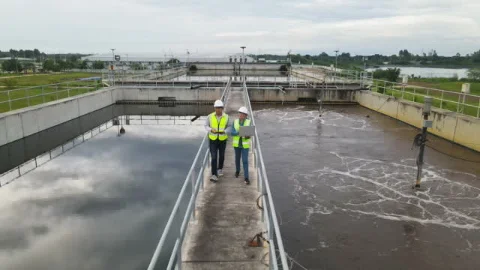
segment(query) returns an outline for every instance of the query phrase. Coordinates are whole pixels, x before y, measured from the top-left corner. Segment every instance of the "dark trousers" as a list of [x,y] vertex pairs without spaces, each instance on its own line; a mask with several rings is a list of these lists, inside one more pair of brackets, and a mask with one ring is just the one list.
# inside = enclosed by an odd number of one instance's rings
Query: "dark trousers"
[[[227,140],[223,141],[217,140],[210,140],[210,144],[211,164],[212,175],[216,175],[218,176],[217,172],[217,168],[219,169],[223,169],[225,155],[225,151],[227,142]],[[218,154],[218,168],[217,165],[217,152]]]
[[248,157],[249,149],[234,147],[235,153],[235,160],[236,172],[240,173],[240,159],[242,159],[243,166],[244,172],[244,178],[247,179],[249,178]]

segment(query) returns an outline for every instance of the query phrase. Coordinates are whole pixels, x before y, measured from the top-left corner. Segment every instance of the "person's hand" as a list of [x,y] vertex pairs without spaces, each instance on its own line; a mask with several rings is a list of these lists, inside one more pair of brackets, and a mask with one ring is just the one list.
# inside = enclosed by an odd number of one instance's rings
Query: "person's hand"
[[246,139],[250,139],[252,137],[248,136],[243,137]]
[[211,132],[215,134],[219,132],[215,129],[213,128],[212,127]]

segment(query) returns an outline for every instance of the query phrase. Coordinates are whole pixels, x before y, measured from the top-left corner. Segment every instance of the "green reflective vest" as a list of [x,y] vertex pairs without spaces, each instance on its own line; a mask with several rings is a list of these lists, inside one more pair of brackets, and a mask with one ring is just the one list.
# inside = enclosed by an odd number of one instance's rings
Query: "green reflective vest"
[[[210,128],[215,129],[220,132],[225,131],[228,121],[228,116],[227,114],[223,114],[220,120],[220,122],[218,122],[215,111],[213,113],[209,115],[210,119]],[[217,140],[224,141],[228,139],[228,135],[226,133],[224,134],[217,134],[210,132],[209,133],[209,139],[212,140]]]
[[[246,139],[244,136],[242,139],[242,148],[246,149],[250,148],[250,139]],[[233,136],[232,141],[233,147],[239,147],[240,137],[241,136]],[[240,123],[239,119],[236,119],[234,122],[234,127],[236,131],[239,131],[240,129]],[[245,119],[244,122],[244,126],[249,126],[251,121],[249,120],[251,119]]]

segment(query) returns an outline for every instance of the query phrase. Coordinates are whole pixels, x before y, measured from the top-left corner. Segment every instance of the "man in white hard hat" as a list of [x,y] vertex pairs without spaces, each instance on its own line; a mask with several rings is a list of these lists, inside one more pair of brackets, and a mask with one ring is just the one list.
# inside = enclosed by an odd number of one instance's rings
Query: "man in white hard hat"
[[[223,112],[224,105],[221,100],[216,100],[214,104],[215,112],[211,113],[207,118],[205,124],[205,128],[208,133],[210,149],[211,159],[211,175],[210,181],[217,182],[219,176],[223,176],[223,169],[225,154],[225,152],[228,136],[227,134],[230,133],[231,127],[229,116]],[[218,157],[218,164],[217,161],[217,155]]]
[[248,164],[248,156],[250,145],[250,137],[243,137],[239,136],[239,131],[241,126],[249,126],[251,122],[250,119],[247,119],[248,115],[248,111],[246,107],[240,107],[238,111],[239,113],[239,119],[234,120],[233,128],[231,133],[233,137],[232,138],[232,142],[235,152],[235,164],[236,168],[235,177],[239,178],[238,177],[240,173],[240,158],[242,158],[244,177],[245,184],[249,185],[250,183],[249,179]]

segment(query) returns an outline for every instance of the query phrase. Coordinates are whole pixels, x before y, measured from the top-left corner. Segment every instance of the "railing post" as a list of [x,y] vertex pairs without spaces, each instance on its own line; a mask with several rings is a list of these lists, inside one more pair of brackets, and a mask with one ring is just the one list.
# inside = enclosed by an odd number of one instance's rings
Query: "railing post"
[[479,104],[477,108],[477,118],[479,118],[480,116],[480,97],[479,100]]
[[457,108],[457,112],[461,111],[460,110],[460,106],[461,96],[459,93],[458,97]]
[[30,106],[30,101],[29,96],[28,89],[25,89],[25,93],[27,100],[27,105]]
[[443,106],[443,103],[444,91],[441,92],[440,109],[441,108],[442,110]]
[[58,100],[58,84],[56,84],[56,100]]
[[181,270],[182,266],[182,243],[180,243],[179,248],[177,250],[177,268],[174,270]]
[[45,97],[44,90],[44,86],[42,86],[42,91],[41,89],[42,93],[42,103],[45,103]]
[[[192,190],[192,196],[196,197],[195,196],[195,178],[196,180],[195,173],[195,169],[193,169],[192,172],[191,176]],[[192,216],[192,220],[195,220],[196,218],[196,199],[194,199],[193,204]]]
[[10,96],[10,90],[7,91],[7,95],[9,106],[9,110],[11,111],[12,110],[12,106]]

